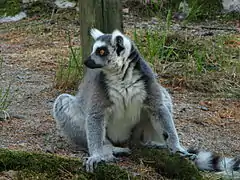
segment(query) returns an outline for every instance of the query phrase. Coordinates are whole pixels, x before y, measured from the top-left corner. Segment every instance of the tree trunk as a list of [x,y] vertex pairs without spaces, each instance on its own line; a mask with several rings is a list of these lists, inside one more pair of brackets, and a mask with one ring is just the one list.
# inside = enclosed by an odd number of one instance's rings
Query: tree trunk
[[123,30],[122,21],[122,10],[121,1],[119,0],[79,0],[80,18],[81,41],[82,51],[82,60],[84,61],[89,55],[91,51],[92,42],[92,38],[90,37],[89,32],[92,27],[94,27],[100,30],[105,33],[110,33],[115,29]]

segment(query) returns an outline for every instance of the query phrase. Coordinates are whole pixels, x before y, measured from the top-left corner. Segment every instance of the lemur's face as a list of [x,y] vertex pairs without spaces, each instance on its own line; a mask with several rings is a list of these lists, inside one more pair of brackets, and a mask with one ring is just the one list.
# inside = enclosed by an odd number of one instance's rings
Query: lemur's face
[[105,70],[113,71],[121,69],[126,61],[128,60],[128,57],[130,53],[131,47],[131,41],[119,31],[115,30],[112,34],[104,34],[98,30],[96,29],[92,29],[91,31],[91,35],[94,39],[95,41],[92,48],[92,52],[91,54],[84,63],[87,67],[93,69],[97,68],[101,68]]

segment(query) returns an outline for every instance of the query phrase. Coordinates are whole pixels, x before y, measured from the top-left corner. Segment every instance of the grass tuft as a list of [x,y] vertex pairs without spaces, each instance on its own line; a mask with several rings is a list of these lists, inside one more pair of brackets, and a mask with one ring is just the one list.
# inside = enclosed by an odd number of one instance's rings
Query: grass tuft
[[1,0],[0,3],[0,17],[9,16],[13,16],[19,13],[21,9],[20,0]]
[[70,55],[67,64],[66,64],[64,60],[61,60],[59,63],[58,70],[57,68],[55,80],[56,84],[56,88],[65,90],[69,89],[73,90],[76,89],[83,75],[83,65],[82,61],[81,48],[79,47],[73,47],[71,44],[70,34],[69,36],[68,34],[69,45]]
[[196,90],[206,92],[211,92],[223,94],[229,96],[239,97],[240,79],[240,56],[238,43],[232,46],[232,42],[238,42],[238,35],[217,35],[206,37],[200,37],[202,36],[195,37],[174,32],[169,31],[169,22],[168,20],[165,30],[134,30],[132,36],[143,57],[149,62],[152,67],[160,76],[163,84],[174,87],[178,86],[192,90]]
[[170,10],[174,13],[172,14],[179,13],[184,13],[186,16],[184,23],[191,22],[196,22],[210,20],[231,20],[238,19],[240,18],[240,14],[238,12],[224,13],[222,2],[221,0],[185,0],[187,1],[181,0],[169,0],[171,1],[163,0],[148,0],[147,4],[145,0],[141,1],[126,1],[124,5],[129,8],[132,13],[138,16],[140,15],[140,16],[144,18],[153,17],[159,17],[163,19],[167,16],[169,10]]

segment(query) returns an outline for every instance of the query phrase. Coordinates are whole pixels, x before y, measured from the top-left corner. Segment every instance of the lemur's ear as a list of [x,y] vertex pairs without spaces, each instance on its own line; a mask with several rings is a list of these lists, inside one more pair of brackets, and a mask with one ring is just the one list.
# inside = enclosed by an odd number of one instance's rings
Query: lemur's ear
[[95,28],[92,28],[90,31],[90,33],[94,40],[95,40],[99,37],[105,34],[103,33],[99,30]]
[[118,56],[119,56],[121,52],[125,49],[124,44],[124,39],[125,39],[123,34],[118,30],[114,30],[112,34],[112,44],[116,45],[117,49],[116,50]]

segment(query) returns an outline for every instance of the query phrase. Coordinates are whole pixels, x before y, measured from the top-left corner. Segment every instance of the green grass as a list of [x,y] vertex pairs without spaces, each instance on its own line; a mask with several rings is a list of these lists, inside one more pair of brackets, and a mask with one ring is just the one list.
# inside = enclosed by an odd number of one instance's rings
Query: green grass
[[188,4],[188,8],[184,9],[181,5],[184,5],[183,0],[171,0],[167,1],[157,0],[150,0],[148,4],[146,4],[139,2],[131,3],[127,3],[127,5],[136,15],[140,15],[142,18],[147,17],[154,17],[152,16],[158,17],[162,19],[165,19],[170,9],[173,13],[178,12],[183,12],[187,14],[187,16],[184,22],[197,22],[209,20],[230,20],[239,19],[240,17],[240,13],[232,13],[222,14],[223,7],[222,5],[222,1],[220,0],[185,0]]
[[70,89],[76,89],[83,75],[83,68],[82,57],[81,48],[79,47],[75,47],[71,46],[71,40],[69,35],[68,34],[69,45],[69,49],[70,53],[69,58],[67,62],[67,65],[66,63],[63,59],[59,61],[59,65],[57,70],[56,73],[55,81],[56,85],[57,88],[65,90]]
[[82,77],[83,73],[83,66],[81,60],[81,48],[77,47],[78,48],[70,47],[70,56],[68,61],[67,64],[66,64],[64,60],[62,60],[59,62],[59,66],[57,70],[55,79],[56,83],[56,87],[62,89],[76,89]]
[[[174,32],[170,31],[171,19],[171,13],[169,10],[166,23],[165,28],[161,30],[144,30],[134,29],[130,35],[133,40],[146,61],[148,61],[155,72],[159,74],[163,84],[168,86],[186,88],[190,90],[196,90],[202,92],[213,93],[220,96],[233,97],[240,97],[240,59],[239,46],[233,47],[228,45],[228,42],[235,41],[239,41],[236,35],[217,35],[205,37],[195,36],[191,36],[187,34]],[[83,75],[83,66],[81,62],[81,48],[69,46],[70,54],[67,64],[62,61],[61,60],[56,75],[56,87],[63,89],[76,89],[77,86]]]
[[[240,97],[240,55],[239,46],[233,47],[226,44],[232,40],[237,41],[237,35],[219,35],[207,37],[193,37],[186,34],[179,34],[168,30],[169,25],[166,25],[165,29],[161,31],[157,30],[134,30],[132,37],[144,58],[148,61],[154,70],[163,78],[164,84],[172,86],[181,86],[188,89],[202,91],[206,92],[223,93],[228,96],[235,96]],[[168,20],[166,24],[169,24]]]
[[[140,52],[143,56],[150,64],[154,71],[160,75],[162,83],[168,86],[186,88],[190,90],[196,90],[202,92],[213,93],[218,96],[235,97],[240,97],[240,59],[239,46],[234,47],[227,45],[228,42],[235,41],[239,42],[239,36],[233,34],[223,35],[216,35],[203,37],[197,36],[192,36],[183,31],[179,32],[172,32],[170,26],[174,23],[172,20],[172,11],[168,10],[165,21],[166,22],[164,28],[161,27],[154,30],[133,29],[132,32],[131,37],[137,46]],[[63,61],[61,61],[56,75],[56,87],[63,89],[76,89],[77,86],[83,75],[83,66],[81,62],[81,53],[80,48],[70,46],[70,56],[67,64]],[[193,3],[191,4],[195,6],[196,10],[198,6]],[[158,21],[163,21],[160,17]],[[69,38],[69,44],[71,44],[70,40]],[[191,16],[196,16],[192,14]]]

